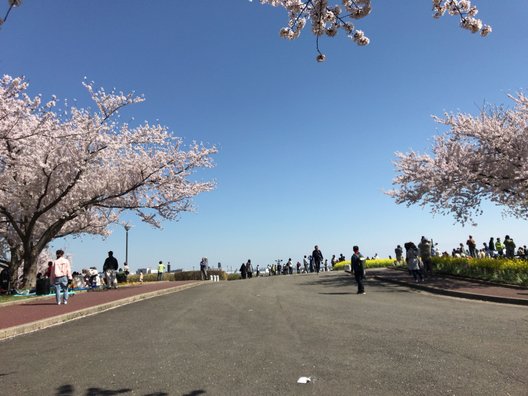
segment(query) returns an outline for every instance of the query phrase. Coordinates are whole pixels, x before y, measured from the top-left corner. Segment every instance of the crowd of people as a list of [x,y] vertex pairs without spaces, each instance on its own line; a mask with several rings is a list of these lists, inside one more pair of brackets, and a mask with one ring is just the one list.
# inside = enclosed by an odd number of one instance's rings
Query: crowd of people
[[[460,243],[458,247],[452,249],[451,253],[445,251],[441,254],[438,248],[438,244],[422,236],[420,242],[417,247],[413,242],[406,242],[403,249],[399,244],[395,249],[396,259],[397,263],[406,263],[410,273],[412,274],[416,282],[421,282],[428,277],[432,276],[433,271],[431,258],[435,256],[462,258],[509,258],[528,259],[528,250],[526,245],[517,247],[513,239],[507,234],[502,241],[500,237],[495,238],[491,237],[488,243],[484,242],[481,249],[477,248],[477,243],[471,234],[465,243]],[[405,250],[405,261],[403,258],[404,248]]]
[[[325,260],[322,253],[317,244],[311,255],[304,255],[302,264],[298,260],[294,267],[291,257],[283,266],[282,260],[278,259],[275,263],[267,265],[266,272],[268,276],[279,275],[291,275],[295,273],[299,274],[316,273],[332,270],[336,263],[347,260],[342,253],[338,259],[334,254],[330,261],[330,266],[327,258]],[[353,250],[354,252],[351,258],[351,271],[354,275],[358,286],[357,294],[365,294],[364,286],[365,270],[365,258],[359,252],[358,246],[354,246]],[[242,279],[252,279],[254,271],[257,277],[260,276],[260,268],[258,264],[255,269],[250,259],[246,262],[241,264],[239,271]]]
[[[477,243],[471,235],[466,242],[467,249],[462,242],[458,247],[453,249],[450,256],[457,257],[490,258],[513,258],[528,259],[528,250],[526,245],[517,247],[513,239],[508,234],[501,240],[500,236],[496,238],[491,237],[488,243],[484,242],[483,241],[482,248],[478,249],[477,247]],[[449,255],[445,251],[444,256]]]

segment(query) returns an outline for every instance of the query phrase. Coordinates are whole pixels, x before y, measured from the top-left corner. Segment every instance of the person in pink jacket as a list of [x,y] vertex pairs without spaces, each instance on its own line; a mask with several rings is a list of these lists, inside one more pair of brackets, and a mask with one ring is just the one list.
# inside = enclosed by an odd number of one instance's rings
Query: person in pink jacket
[[[57,250],[56,253],[57,259],[54,261],[52,270],[51,271],[51,283],[55,285],[56,293],[56,301],[59,306],[62,302],[67,305],[68,301],[68,285],[72,278],[71,263],[64,256],[64,250]],[[62,300],[61,297],[61,291],[62,293]]]

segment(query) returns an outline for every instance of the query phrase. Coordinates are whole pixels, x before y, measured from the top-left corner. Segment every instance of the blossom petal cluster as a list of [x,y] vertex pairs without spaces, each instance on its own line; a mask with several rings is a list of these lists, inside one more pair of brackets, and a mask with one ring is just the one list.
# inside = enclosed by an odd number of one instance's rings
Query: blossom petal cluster
[[473,222],[476,215],[482,214],[481,205],[483,201],[490,201],[505,208],[506,213],[515,217],[524,218],[528,215],[528,148],[526,144],[528,137],[528,98],[520,93],[510,97],[515,104],[512,109],[496,108],[487,108],[475,116],[468,114],[447,114],[442,118],[435,117],[436,121],[450,128],[445,134],[436,137],[430,154],[420,154],[413,151],[406,153],[396,153],[397,158],[395,165],[397,176],[392,183],[398,188],[388,192],[398,204],[429,206],[433,213],[452,214],[459,223]]
[[97,112],[75,107],[57,109],[57,98],[44,102],[40,96],[33,98],[26,94],[28,84],[24,79],[5,76],[0,81],[0,238],[7,242],[12,253],[11,259],[31,263],[52,239],[66,235],[91,234],[108,235],[108,225],[117,222],[121,213],[126,210],[135,212],[142,220],[154,225],[159,225],[159,219],[175,220],[181,212],[193,210],[192,197],[214,188],[214,182],[196,180],[195,171],[213,166],[211,155],[217,152],[215,147],[208,147],[194,142],[184,146],[182,139],[173,135],[166,127],[146,122],[135,126],[120,122],[116,116],[120,110],[143,99],[134,95],[94,89],[92,83],[84,83],[96,106]]
[[460,24],[461,27],[468,30],[473,33],[480,32],[481,36],[485,37],[492,32],[491,26],[483,24],[481,20],[474,17],[478,14],[478,10],[476,6],[472,4],[470,0],[432,0],[434,13],[433,17],[437,19],[447,13],[453,16],[460,16],[461,19]]
[[[369,45],[370,40],[362,30],[357,30],[353,22],[369,15],[372,9],[371,0],[343,0],[337,5],[330,5],[328,0],[260,0],[260,4],[268,4],[275,7],[282,7],[287,11],[289,20],[287,26],[280,29],[279,33],[280,37],[291,40],[298,38],[307,24],[311,23],[311,31],[316,36],[317,62],[323,62],[326,57],[319,49],[319,38],[323,36],[334,37],[341,30],[359,46]],[[478,11],[477,7],[468,0],[432,0],[433,5],[434,17],[439,18],[445,14],[461,16],[461,27],[474,33],[479,31],[482,36],[488,35],[492,30],[490,26],[484,25],[480,19],[474,18]]]

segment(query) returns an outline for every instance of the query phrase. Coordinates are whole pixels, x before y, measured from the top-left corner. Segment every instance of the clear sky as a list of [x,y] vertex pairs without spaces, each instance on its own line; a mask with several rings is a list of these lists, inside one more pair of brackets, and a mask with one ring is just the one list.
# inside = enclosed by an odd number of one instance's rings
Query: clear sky
[[[199,172],[198,178],[217,180],[217,189],[196,198],[197,212],[182,215],[179,222],[164,223],[161,231],[140,223],[135,217],[127,218],[133,226],[129,234],[129,262],[132,269],[152,266],[160,260],[170,261],[172,268],[197,268],[201,257],[207,256],[211,265],[236,268],[250,257],[255,264],[267,265],[277,258],[299,260],[318,243],[326,259],[341,253],[350,256],[353,244],[358,244],[365,255],[392,256],[395,245],[427,235],[449,251],[472,234],[479,243],[509,233],[517,243],[528,244],[527,221],[503,218],[499,209],[487,206],[476,227],[455,225],[452,217],[433,217],[426,208],[398,206],[384,192],[392,187],[394,151],[427,150],[435,134],[443,131],[430,117],[450,110],[477,113],[484,103],[510,104],[506,95],[528,87],[527,0],[478,0],[479,16],[495,30],[487,39],[458,28],[458,18],[432,19],[431,1],[374,1],[371,15],[356,23],[372,41],[368,47],[358,47],[341,33],[320,43],[328,61],[316,63],[315,38],[307,28],[298,40],[286,41],[277,34],[287,21],[285,10],[245,0],[159,1],[133,0],[27,0],[11,14],[0,32],[0,73],[27,76],[31,93],[78,100],[81,105],[90,105],[81,83],[85,76],[99,86],[144,94],[147,100],[124,111],[121,119],[158,121],[189,142],[195,140],[219,146],[215,169]],[[63,248],[73,257],[74,269],[103,264],[107,250],[113,250],[121,265],[125,255],[125,230],[117,225],[108,239],[88,237],[55,241],[50,248]],[[8,8],[2,3],[0,15]]]

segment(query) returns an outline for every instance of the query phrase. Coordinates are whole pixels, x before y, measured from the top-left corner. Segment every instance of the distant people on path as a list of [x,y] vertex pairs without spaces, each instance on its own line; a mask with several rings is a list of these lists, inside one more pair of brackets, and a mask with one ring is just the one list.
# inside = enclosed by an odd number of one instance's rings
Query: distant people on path
[[504,241],[504,245],[506,252],[506,257],[509,258],[514,258],[515,254],[515,248],[516,246],[512,238],[508,235],[506,235]]
[[53,266],[51,272],[51,283],[54,284],[56,292],[56,301],[57,305],[64,304],[68,304],[68,286],[69,282],[73,279],[72,275],[71,266],[70,262],[64,256],[64,250],[57,250],[56,255],[57,259],[54,261]]
[[321,263],[323,259],[323,257],[322,253],[319,248],[318,245],[315,245],[314,250],[312,253],[312,255],[314,263],[315,272],[318,274],[320,270]]
[[364,286],[365,268],[364,261],[365,261],[363,257],[359,251],[359,247],[354,245],[353,250],[353,254],[351,258],[351,264],[354,275],[357,285],[357,294],[365,294]]
[[403,251],[402,247],[399,245],[397,245],[397,247],[395,249],[396,260],[399,264],[402,263]]
[[242,263],[241,268],[240,266],[240,271],[242,279],[246,279],[247,277],[247,270],[246,263]]
[[433,272],[432,266],[431,251],[432,246],[430,241],[426,237],[422,236],[418,247],[421,259],[424,266],[425,274],[427,276],[432,276]]
[[472,235],[469,235],[469,239],[467,240],[466,245],[468,246],[469,254],[472,258],[476,258],[476,242],[473,238]]
[[331,267],[333,270],[335,263],[336,265],[337,260],[335,255],[332,255],[331,262]]
[[125,262],[123,268],[123,270],[125,282],[128,282],[128,277],[130,273],[130,270],[127,262]]
[[200,270],[201,280],[207,280],[208,276],[207,272],[208,266],[208,259],[205,257],[204,256],[201,260],[200,265]]
[[246,270],[248,279],[251,279],[253,274],[253,267],[250,259],[249,258],[246,264]]
[[103,271],[105,275],[105,280],[107,288],[117,288],[116,272],[118,269],[118,263],[117,259],[113,256],[113,252],[109,250],[108,256],[105,260],[103,267]]
[[163,273],[165,269],[165,266],[161,260],[160,260],[158,264],[157,273],[157,281],[161,281],[163,277]]
[[308,273],[309,271],[309,262],[307,256],[305,255],[303,259],[304,273]]
[[404,244],[406,251],[406,260],[408,269],[410,273],[414,277],[415,282],[423,281],[423,278],[418,257],[419,251],[415,244],[412,242],[408,242]]

